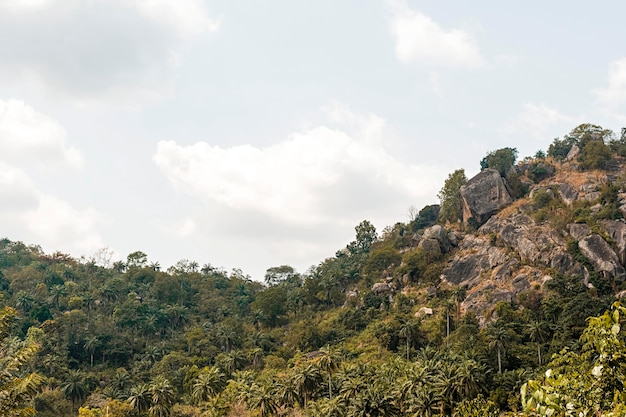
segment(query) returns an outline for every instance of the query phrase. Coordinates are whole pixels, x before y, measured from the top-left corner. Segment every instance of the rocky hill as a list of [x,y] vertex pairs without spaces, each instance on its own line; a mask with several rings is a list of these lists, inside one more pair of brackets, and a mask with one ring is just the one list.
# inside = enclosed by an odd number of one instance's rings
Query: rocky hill
[[[532,290],[541,292],[546,284],[556,275],[577,277],[592,294],[600,290],[621,297],[626,273],[626,193],[623,173],[626,165],[622,158],[616,157],[611,160],[610,170],[581,170],[571,157],[561,162],[543,160],[521,163],[511,168],[517,179],[521,179],[526,190],[524,197],[515,199],[505,178],[495,169],[483,170],[461,187],[463,214],[462,222],[442,226],[434,225],[414,235],[411,240],[428,253],[441,251],[445,254],[444,265],[440,276],[442,285],[462,286],[466,288],[466,297],[461,306],[463,311],[472,311],[484,319],[500,301],[513,302],[520,295]],[[546,178],[534,183],[528,177],[528,171],[539,167],[547,173]]]

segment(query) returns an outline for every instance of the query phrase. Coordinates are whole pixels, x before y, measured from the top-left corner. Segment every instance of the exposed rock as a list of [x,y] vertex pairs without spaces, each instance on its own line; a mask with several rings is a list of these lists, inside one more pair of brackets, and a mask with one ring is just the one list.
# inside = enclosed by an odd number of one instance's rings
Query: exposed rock
[[558,186],[558,191],[559,195],[565,204],[569,206],[578,199],[578,193],[572,185],[567,183],[559,183]]
[[431,238],[432,239],[422,239],[417,247],[422,249],[424,253],[428,258],[433,259],[440,257],[441,253],[441,249],[439,241]]
[[606,278],[611,278],[617,281],[623,281],[626,272],[620,263],[617,255],[606,241],[596,233],[579,240],[578,245],[582,254],[587,257],[596,270],[603,273]]
[[426,239],[432,238],[437,240],[442,241],[447,239],[447,233],[445,229],[440,225],[434,225],[424,230],[423,234],[423,238]]
[[583,198],[584,200],[589,201],[596,201],[600,196],[600,194],[601,193],[593,191],[595,192],[590,192],[585,194]]
[[416,317],[421,317],[425,315],[432,315],[433,313],[433,312],[432,308],[425,307],[421,307],[415,314]]
[[569,152],[568,153],[565,159],[567,161],[571,161],[577,158],[580,154],[580,149],[577,145],[573,145]]
[[459,244],[459,237],[452,231],[448,233],[448,239],[450,243],[453,247],[457,247]]
[[568,224],[567,227],[569,233],[574,239],[579,240],[590,235],[591,231],[590,227],[586,224],[582,224],[572,223],[573,224]]
[[387,283],[383,282],[378,282],[380,283],[375,283],[372,287],[371,291],[375,294],[377,294],[377,295],[390,293],[392,291],[392,287]]
[[527,274],[522,274],[515,277],[515,278],[512,283],[515,293],[520,293],[526,291],[530,289],[530,285]]
[[620,262],[623,266],[626,265],[626,223],[622,220],[623,221],[613,220],[606,220],[601,222],[606,231],[615,244],[617,251],[618,258]]
[[463,220],[466,224],[472,219],[477,225],[481,225],[500,209],[510,204],[513,200],[506,187],[498,171],[493,169],[486,169],[475,176],[459,189],[463,200]]

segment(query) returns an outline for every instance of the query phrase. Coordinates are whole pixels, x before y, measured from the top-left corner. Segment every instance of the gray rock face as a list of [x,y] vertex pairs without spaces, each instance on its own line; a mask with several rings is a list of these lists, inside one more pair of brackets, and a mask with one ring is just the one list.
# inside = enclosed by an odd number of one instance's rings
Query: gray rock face
[[502,208],[510,204],[513,200],[508,191],[503,180],[497,170],[491,169],[486,169],[478,174],[461,187],[460,191],[463,201],[463,222],[468,223],[472,218],[479,225],[483,224],[494,214]]
[[620,262],[623,266],[626,265],[626,224],[624,221],[610,220],[606,220],[601,223],[615,244],[617,251],[618,258]]
[[425,255],[431,259],[437,258],[441,255],[442,251],[441,250],[440,243],[437,239],[431,238],[423,239],[419,242],[418,248],[421,248],[424,252]]
[[575,159],[579,156],[581,151],[579,147],[576,145],[574,145],[570,150],[567,155],[565,159],[565,160],[570,161],[574,160]]
[[392,291],[392,287],[388,284],[384,282],[379,282],[381,283],[376,283],[372,286],[371,290],[373,293],[378,295],[383,294],[387,294],[391,292]]
[[570,205],[578,199],[578,193],[572,185],[567,183],[559,183],[558,186],[558,191],[559,195],[566,205]]
[[569,233],[574,239],[579,240],[590,235],[591,231],[590,227],[586,224],[578,224],[574,223],[572,224],[568,224],[567,227]]
[[578,245],[582,254],[587,257],[597,271],[603,273],[606,278],[618,281],[623,281],[626,274],[624,268],[620,263],[617,255],[606,241],[596,233],[579,240]]

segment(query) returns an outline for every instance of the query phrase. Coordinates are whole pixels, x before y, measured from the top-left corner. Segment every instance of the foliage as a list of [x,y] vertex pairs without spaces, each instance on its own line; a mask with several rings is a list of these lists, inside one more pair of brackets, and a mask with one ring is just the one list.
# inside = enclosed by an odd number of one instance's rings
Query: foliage
[[626,347],[622,325],[626,311],[619,303],[615,303],[610,310],[599,316],[590,318],[587,326],[580,339],[582,348],[578,351],[565,349],[550,363],[544,377],[528,381],[521,389],[522,403],[525,410],[542,415],[569,415],[594,416],[623,415],[626,403],[623,382],[626,378]]
[[35,395],[42,381],[42,377],[34,373],[24,373],[24,369],[36,354],[40,347],[39,340],[42,332],[34,328],[30,332],[24,341],[9,337],[9,333],[15,323],[17,312],[9,307],[3,307],[0,312],[0,415],[9,417],[34,415],[35,411],[30,401]]
[[439,222],[449,222],[453,223],[461,219],[462,219],[463,205],[460,188],[467,183],[467,180],[464,169],[459,169],[448,175],[443,187],[437,195],[440,200]]
[[490,152],[481,160],[480,165],[481,171],[489,168],[497,170],[500,174],[503,177],[507,176],[508,171],[513,167],[517,158],[518,152],[516,148],[507,147]]

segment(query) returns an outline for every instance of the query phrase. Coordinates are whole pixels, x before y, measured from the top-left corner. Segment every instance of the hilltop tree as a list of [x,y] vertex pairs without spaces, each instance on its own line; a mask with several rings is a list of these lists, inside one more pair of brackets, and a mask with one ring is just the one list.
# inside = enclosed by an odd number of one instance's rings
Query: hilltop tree
[[502,177],[506,177],[509,170],[514,165],[517,158],[518,152],[516,148],[508,147],[496,150],[489,153],[481,160],[480,165],[481,171],[489,168],[497,170]]
[[439,214],[439,220],[442,222],[455,222],[462,219],[463,206],[460,188],[467,183],[467,178],[465,175],[464,169],[458,169],[449,175],[442,188],[437,195],[441,202]]

